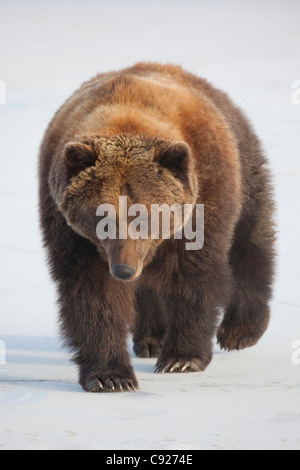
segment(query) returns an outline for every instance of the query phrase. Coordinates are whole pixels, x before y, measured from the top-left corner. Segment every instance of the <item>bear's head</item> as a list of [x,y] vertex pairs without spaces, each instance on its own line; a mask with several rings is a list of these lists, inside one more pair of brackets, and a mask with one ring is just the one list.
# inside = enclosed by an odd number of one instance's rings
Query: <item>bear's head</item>
[[69,225],[78,233],[93,242],[97,247],[99,253],[107,260],[111,274],[116,278],[122,280],[134,280],[141,274],[143,267],[151,261],[159,245],[166,239],[172,238],[178,230],[182,229],[185,219],[184,204],[194,207],[197,196],[197,183],[190,149],[185,142],[175,142],[155,137],[126,135],[109,137],[89,136],[81,136],[68,143],[63,150],[63,161],[65,174],[68,183],[60,201],[59,207]]

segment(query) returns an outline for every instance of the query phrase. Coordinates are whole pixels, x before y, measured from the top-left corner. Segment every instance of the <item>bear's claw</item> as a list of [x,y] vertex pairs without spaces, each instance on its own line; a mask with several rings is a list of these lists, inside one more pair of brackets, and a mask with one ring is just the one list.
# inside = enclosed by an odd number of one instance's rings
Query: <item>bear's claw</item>
[[95,393],[103,392],[105,393],[114,392],[133,391],[137,392],[137,386],[133,380],[127,379],[112,378],[102,379],[97,377],[92,379],[91,379],[85,387],[88,392]]
[[203,371],[205,367],[204,366],[201,360],[197,359],[192,359],[190,360],[181,360],[171,361],[166,364],[166,365],[161,363],[157,365],[156,369],[155,369],[154,373],[159,373],[163,374],[167,372],[171,373],[174,372],[190,372]]

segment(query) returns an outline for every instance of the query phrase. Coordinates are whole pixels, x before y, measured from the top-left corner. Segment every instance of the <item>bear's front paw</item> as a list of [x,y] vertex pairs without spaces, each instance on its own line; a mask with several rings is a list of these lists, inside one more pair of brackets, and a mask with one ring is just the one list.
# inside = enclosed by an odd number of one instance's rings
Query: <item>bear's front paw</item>
[[158,360],[156,366],[155,373],[159,373],[163,374],[167,372],[167,373],[178,372],[193,372],[204,371],[207,366],[209,362],[196,358],[189,358],[179,359],[173,358],[165,361]]
[[138,389],[138,383],[136,379],[132,377],[119,377],[115,375],[107,376],[102,376],[92,376],[85,380],[85,381],[82,385],[85,391],[92,393],[110,392],[137,391]]

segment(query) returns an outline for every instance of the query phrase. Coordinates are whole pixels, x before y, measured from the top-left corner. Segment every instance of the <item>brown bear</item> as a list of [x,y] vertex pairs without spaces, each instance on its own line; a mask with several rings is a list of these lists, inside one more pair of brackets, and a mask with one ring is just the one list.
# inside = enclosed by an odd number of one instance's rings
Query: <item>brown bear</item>
[[[238,350],[255,345],[267,328],[274,270],[274,208],[270,175],[260,142],[241,110],[235,106],[227,95],[201,79],[177,66],[152,63],[140,63],[130,68],[99,75],[82,85],[56,113],[46,132],[41,146],[39,171],[41,227],[53,278],[58,287],[61,331],[80,369],[80,383],[87,392],[103,392],[136,390],[138,386],[127,348],[128,332],[133,332],[134,351],[138,357],[157,357],[156,373],[203,371],[211,361],[215,333],[222,349]],[[97,225],[102,218],[97,211],[99,206],[109,204],[120,217],[120,197],[126,197],[128,205],[141,204],[148,209],[156,204],[191,206],[194,212],[198,204],[204,204],[204,246],[200,249],[186,249],[186,237],[176,238],[174,224],[168,237],[159,236],[125,238],[120,236],[120,218],[114,220],[116,237],[98,238]]]

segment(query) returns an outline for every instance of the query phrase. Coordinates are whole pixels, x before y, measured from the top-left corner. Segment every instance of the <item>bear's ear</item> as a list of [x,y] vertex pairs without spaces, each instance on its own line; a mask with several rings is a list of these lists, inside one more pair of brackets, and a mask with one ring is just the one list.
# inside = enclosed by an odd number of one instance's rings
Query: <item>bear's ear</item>
[[94,165],[97,158],[97,154],[92,146],[85,143],[77,142],[69,142],[66,146],[64,150],[64,160],[70,173],[74,175],[87,168]]
[[190,166],[191,161],[190,152],[188,147],[185,143],[181,142],[174,142],[176,143],[171,143],[158,150],[155,156],[155,160],[163,167],[167,169],[173,173],[175,177],[181,180],[185,180]]

